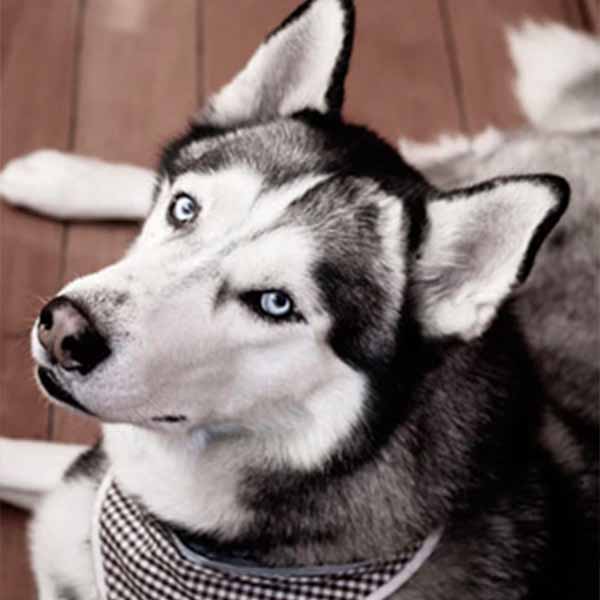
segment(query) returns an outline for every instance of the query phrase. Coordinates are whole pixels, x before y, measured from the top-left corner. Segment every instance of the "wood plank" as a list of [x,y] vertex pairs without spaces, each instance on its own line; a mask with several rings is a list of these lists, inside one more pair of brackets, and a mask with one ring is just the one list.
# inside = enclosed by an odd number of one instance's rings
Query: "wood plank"
[[[3,340],[0,358],[0,435],[44,439],[47,434],[47,404],[33,383],[32,367],[26,338],[10,338]],[[30,600],[35,597],[35,588],[29,562],[29,555],[26,531],[29,514],[4,504],[0,504],[0,598],[8,600]]]
[[525,122],[512,91],[513,68],[509,57],[505,34],[506,26],[521,24],[525,19],[562,22],[571,27],[582,28],[582,20],[578,2],[574,0],[505,0],[498,2],[491,0],[474,0],[467,2],[460,0],[439,0],[448,17],[447,25],[452,44],[455,50],[459,75],[458,84],[462,91],[467,130],[474,134],[490,124],[502,129],[519,126]]
[[[196,59],[197,8],[195,0],[132,0],[126,3],[119,0],[94,0],[87,3],[84,19],[75,149],[78,153],[99,156],[112,161],[122,161],[148,166],[153,166],[161,144],[184,127],[189,117],[197,108],[197,87],[198,67]],[[117,260],[123,253],[137,231],[135,225],[79,224],[69,226],[66,249],[65,282],[76,276],[97,270]],[[53,438],[64,441],[90,442],[97,436],[98,426],[95,421],[57,409],[53,417]]]
[[[41,4],[29,2],[19,3],[2,3],[2,36],[3,40],[2,107],[0,111],[0,165],[13,158],[41,147],[67,149],[69,143],[78,3],[74,0],[50,0]],[[50,297],[55,291],[59,279],[62,249],[62,225],[13,209],[0,202],[0,269],[3,288],[1,330],[4,335],[26,335],[29,327],[41,304],[39,297]]]
[[562,0],[562,9],[560,17],[561,21],[576,29],[586,30],[587,29],[585,17],[582,4],[580,0]]
[[[350,120],[369,125],[394,144],[400,135],[417,139],[430,138],[441,129],[457,130],[461,124],[451,79],[443,29],[436,0],[421,0],[417,2],[373,2],[369,0],[357,0],[357,22],[355,47],[346,89],[345,115]],[[298,4],[296,0],[205,0],[206,76],[207,91],[212,93],[228,82],[243,66],[268,33],[282,21]]]
[[0,435],[5,436],[38,439],[46,439],[48,430],[47,404],[34,382],[33,367],[30,355],[28,338],[5,338],[2,342],[2,350],[0,357]]
[[2,524],[0,539],[0,582],[0,600],[34,600],[36,596],[35,588],[29,564],[29,555],[27,539],[25,533],[29,518],[28,514],[13,507],[0,503],[0,520]]
[[[69,145],[79,0],[49,0],[39,3],[10,0],[1,3],[2,70],[0,120],[0,164],[4,165],[9,159],[42,147],[67,149]],[[2,343],[0,350],[0,435],[46,438],[48,426],[48,409],[34,385],[28,340],[29,328],[41,304],[40,297],[50,297],[56,290],[61,272],[63,226],[9,207],[0,203],[0,296]],[[26,514],[3,504],[0,508],[0,597],[12,600],[30,600],[35,597],[33,578],[30,571],[26,537]]]
[[591,32],[597,35],[600,35],[600,0],[580,0],[580,4],[583,17],[583,22],[586,29]]
[[350,119],[367,124],[394,144],[400,136],[420,140],[430,139],[441,131],[460,129],[460,116],[451,76],[450,65],[437,0],[421,0],[417,2],[374,2],[367,0],[358,0],[357,5],[356,44],[348,80],[346,114]]

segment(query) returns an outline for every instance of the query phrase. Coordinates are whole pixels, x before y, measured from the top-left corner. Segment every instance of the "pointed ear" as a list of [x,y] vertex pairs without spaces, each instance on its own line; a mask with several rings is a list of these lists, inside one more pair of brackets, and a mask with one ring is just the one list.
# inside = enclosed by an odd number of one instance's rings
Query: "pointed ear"
[[514,288],[524,281],[530,270],[539,247],[567,207],[570,187],[563,178],[547,175],[501,178],[467,189],[440,195],[429,202],[427,209],[429,223],[427,233],[415,266],[417,297],[421,320],[426,334],[434,337],[457,336],[465,340],[471,340],[482,334],[491,323],[502,303]]
[[345,79],[352,47],[354,30],[354,8],[351,0],[309,0],[303,4],[269,35],[244,68],[234,79],[211,98],[199,118],[200,123],[221,127],[235,126],[243,123],[264,121],[291,114],[308,108],[323,113],[339,113],[343,100]]

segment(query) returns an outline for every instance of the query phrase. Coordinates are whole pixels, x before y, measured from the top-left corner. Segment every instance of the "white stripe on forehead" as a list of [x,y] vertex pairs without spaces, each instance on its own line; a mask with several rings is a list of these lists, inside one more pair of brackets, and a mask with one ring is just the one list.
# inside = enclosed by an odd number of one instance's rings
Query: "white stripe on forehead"
[[206,173],[185,172],[174,179],[170,187],[170,197],[182,192],[188,194],[195,198],[201,206],[201,214],[197,225],[207,232],[214,230],[221,233],[236,224],[248,214],[259,195],[264,182],[263,177],[255,171],[243,165],[239,165],[218,171]]
[[221,146],[224,142],[240,136],[241,132],[237,130],[233,130],[219,134],[213,137],[208,137],[199,139],[188,144],[181,150],[179,156],[175,162],[175,166],[181,168],[199,159],[207,152]]
[[208,173],[187,172],[175,178],[168,193],[172,197],[181,191],[191,195],[201,204],[202,209],[198,223],[205,243],[218,239],[223,241],[231,235],[240,236],[250,236],[274,225],[285,212],[289,205],[327,177],[323,175],[309,175],[294,179],[288,184],[280,187],[268,189],[263,175],[245,165],[239,165],[214,172]]
[[378,201],[381,212],[377,227],[382,241],[382,262],[391,274],[386,277],[386,289],[392,300],[389,307],[393,314],[389,315],[391,320],[396,317],[395,311],[401,306],[406,282],[406,265],[405,250],[407,245],[408,225],[403,205],[396,197],[380,194]]

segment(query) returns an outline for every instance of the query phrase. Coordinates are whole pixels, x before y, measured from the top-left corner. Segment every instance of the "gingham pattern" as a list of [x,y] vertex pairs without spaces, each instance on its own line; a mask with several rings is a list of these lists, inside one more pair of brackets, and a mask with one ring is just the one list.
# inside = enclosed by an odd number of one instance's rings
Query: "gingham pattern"
[[217,568],[189,558],[182,552],[168,530],[133,499],[123,494],[116,483],[112,480],[100,505],[98,534],[100,568],[106,600],[352,600],[365,599],[400,573],[419,548],[420,543],[388,561],[348,565],[324,574],[280,575],[275,569],[259,575],[238,569]]

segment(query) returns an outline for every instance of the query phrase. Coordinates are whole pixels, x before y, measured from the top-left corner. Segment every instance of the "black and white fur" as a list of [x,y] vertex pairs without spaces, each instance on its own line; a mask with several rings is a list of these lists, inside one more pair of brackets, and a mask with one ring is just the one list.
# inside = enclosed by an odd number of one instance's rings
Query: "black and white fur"
[[[87,376],[53,367],[32,330],[33,355],[84,408],[104,421],[102,442],[91,450],[1,439],[0,492],[6,500],[37,509],[30,536],[34,568],[42,600],[97,598],[89,544],[91,512],[98,484],[110,464],[125,491],[136,496],[161,519],[226,556],[242,554],[266,565],[315,565],[385,557],[443,525],[445,532],[433,555],[398,594],[401,599],[597,598],[597,422],[595,404],[598,387],[597,287],[598,251],[591,241],[598,223],[599,106],[589,94],[600,73],[598,44],[571,32],[535,29],[512,34],[521,78],[540,63],[531,57],[559,38],[574,52],[583,47],[589,59],[580,77],[547,83],[553,94],[537,130],[457,142],[450,153],[407,145],[408,156],[424,176],[370,130],[345,123],[340,116],[354,22],[353,4],[344,0],[315,0],[305,3],[269,37],[239,75],[210,101],[187,132],[164,149],[156,177],[144,170],[44,150],[10,163],[0,176],[0,191],[10,200],[50,215],[72,218],[147,217],[140,236],[121,262],[73,282],[59,292],[81,305],[110,343],[111,355]],[[247,300],[249,292],[282,288],[292,295],[300,316],[283,323],[266,321]],[[192,228],[175,230],[166,215],[172,198],[181,191],[198,199],[203,208]],[[518,291],[541,250],[527,287]],[[573,84],[583,89],[572,106]],[[577,114],[576,132],[569,129],[571,114]],[[577,71],[575,58],[561,72]]]

